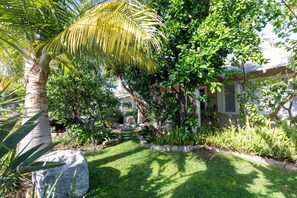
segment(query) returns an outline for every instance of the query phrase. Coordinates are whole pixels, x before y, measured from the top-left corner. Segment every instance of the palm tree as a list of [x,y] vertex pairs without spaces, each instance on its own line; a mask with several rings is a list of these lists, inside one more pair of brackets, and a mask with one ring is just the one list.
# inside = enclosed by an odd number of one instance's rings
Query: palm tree
[[146,8],[136,1],[120,0],[104,1],[104,2],[80,0],[0,0],[0,54],[1,62],[5,64],[10,64],[19,63],[20,57],[24,66],[24,82],[26,86],[26,91],[24,107],[24,122],[38,112],[44,111],[36,127],[22,142],[19,146],[21,150],[30,142],[26,149],[32,148],[38,144],[43,143],[47,145],[51,143],[49,120],[47,111],[48,103],[46,89],[46,85],[50,69],[51,62],[64,53],[70,53],[78,56],[92,56],[101,60],[103,64],[129,64],[138,65],[151,70],[155,65],[152,58],[151,49],[160,50],[160,43],[158,39],[159,32],[156,27],[161,24],[161,20],[153,10]]

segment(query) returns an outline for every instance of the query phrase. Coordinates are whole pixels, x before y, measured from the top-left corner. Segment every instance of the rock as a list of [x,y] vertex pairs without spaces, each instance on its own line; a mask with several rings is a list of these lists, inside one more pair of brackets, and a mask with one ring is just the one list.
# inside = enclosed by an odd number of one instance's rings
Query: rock
[[150,143],[150,149],[154,150],[156,145],[155,143]]
[[163,147],[158,145],[157,145],[154,147],[156,148],[154,149],[159,151],[163,150]]
[[186,152],[187,151],[187,147],[183,145],[179,145],[181,146],[178,146],[178,151],[182,152]]
[[187,148],[188,151],[193,151],[194,150],[194,146],[192,145],[188,145]]
[[171,146],[169,145],[164,145],[163,147],[165,151],[171,151]]
[[175,152],[179,150],[179,147],[177,146],[173,146],[170,148],[172,149],[170,150]]
[[288,163],[290,164],[286,164],[286,166],[284,168],[288,170],[290,170],[296,172],[297,172],[297,165],[292,163]]
[[89,176],[87,160],[80,151],[65,150],[63,151],[55,151],[48,154],[42,157],[39,161],[51,161],[65,163],[65,165],[59,167],[33,172],[32,179],[36,184],[37,193],[38,197],[46,197],[50,191],[58,177],[61,175],[56,185],[55,194],[54,198],[64,198],[71,197],[70,192],[71,184],[74,188],[73,189],[72,197],[75,198],[84,196],[87,192],[89,187]]
[[139,142],[141,143],[140,144],[143,146],[148,147],[149,145],[147,141],[143,140]]

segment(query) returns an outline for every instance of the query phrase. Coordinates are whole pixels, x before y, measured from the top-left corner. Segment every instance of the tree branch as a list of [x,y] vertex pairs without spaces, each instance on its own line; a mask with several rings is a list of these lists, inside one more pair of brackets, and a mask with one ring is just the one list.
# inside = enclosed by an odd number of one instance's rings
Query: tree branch
[[287,3],[285,0],[281,0],[281,1],[293,15],[295,18],[297,22],[297,16],[291,8]]
[[133,92],[124,85],[123,80],[121,76],[119,76],[120,82],[123,88],[128,92],[130,96],[135,102],[138,109],[140,113],[141,119],[142,117],[143,122],[155,135],[159,135],[160,133],[158,129],[152,125],[146,117],[145,117],[143,108],[141,108],[146,106],[142,106],[142,104],[133,93]]

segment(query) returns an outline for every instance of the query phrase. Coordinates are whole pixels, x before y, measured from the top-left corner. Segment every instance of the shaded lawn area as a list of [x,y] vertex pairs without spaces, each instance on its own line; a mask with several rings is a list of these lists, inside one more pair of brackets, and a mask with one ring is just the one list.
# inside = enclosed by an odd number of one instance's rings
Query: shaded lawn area
[[90,186],[89,192],[86,197],[109,197],[134,198],[163,197],[183,198],[200,197],[268,197],[297,197],[297,174],[268,167],[232,156],[205,150],[201,150],[190,153],[177,153],[157,151],[153,151],[139,146],[139,144],[134,142],[126,142],[106,149],[85,154],[89,162]]

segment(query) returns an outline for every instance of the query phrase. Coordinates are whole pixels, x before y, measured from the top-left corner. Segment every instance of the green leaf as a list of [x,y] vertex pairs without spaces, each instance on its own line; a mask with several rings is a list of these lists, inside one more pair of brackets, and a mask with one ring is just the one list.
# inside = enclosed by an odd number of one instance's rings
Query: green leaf
[[14,102],[15,103],[23,101],[23,99],[20,99],[23,97],[17,97],[19,98],[14,98],[8,99],[4,101],[0,101],[0,105],[2,105],[9,104]]
[[0,126],[0,142],[2,142],[4,140],[14,127],[15,125],[18,121],[20,117],[20,115],[16,115],[12,117],[11,117],[3,122]]
[[[40,112],[35,115],[27,121],[19,128],[14,132],[7,137],[3,142],[6,146],[7,147],[10,149],[16,148],[17,144],[27,135],[34,129],[37,124],[36,121],[41,115],[43,112],[44,111]],[[4,156],[9,150],[6,150],[8,149],[1,146],[0,147],[0,158]]]
[[50,191],[46,198],[50,198],[51,194],[52,196],[53,197],[54,197],[55,191],[56,186],[63,172],[62,171],[58,177],[50,190]]
[[36,162],[28,166],[20,165],[18,169],[20,173],[24,173],[31,172],[35,171],[48,169],[57,167],[65,165],[65,163],[55,162],[50,162],[38,161],[40,162]]
[[23,160],[25,161],[21,164],[25,166],[30,164],[32,163],[43,155],[45,154],[58,144],[58,142],[53,144],[52,144],[35,153],[30,157],[25,160]]
[[28,158],[42,146],[42,144],[40,144],[28,150],[24,153],[15,157],[16,158],[12,161],[11,162],[9,166],[11,169],[15,169]]
[[10,82],[0,91],[0,95],[2,95],[6,90],[9,86],[11,82]]

